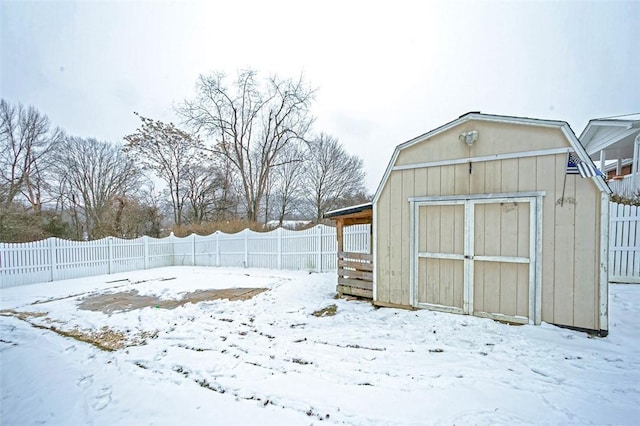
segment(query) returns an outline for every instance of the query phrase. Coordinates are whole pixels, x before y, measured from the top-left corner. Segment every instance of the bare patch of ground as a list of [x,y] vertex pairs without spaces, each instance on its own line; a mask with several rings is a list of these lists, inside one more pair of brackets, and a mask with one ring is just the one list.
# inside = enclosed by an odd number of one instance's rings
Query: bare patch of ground
[[78,305],[79,309],[102,312],[106,314],[110,314],[116,312],[124,312],[147,307],[152,307],[168,309],[174,309],[185,304],[224,299],[232,301],[242,301],[247,300],[267,290],[266,288],[233,288],[229,289],[207,290],[196,291],[184,294],[181,300],[163,300],[157,297],[140,295],[137,290],[126,292],[107,294],[92,295],[82,299],[81,303]]
[[[230,289],[210,290],[202,290],[184,294],[180,300],[162,300],[157,297],[140,295],[137,290],[108,294],[92,294],[82,299],[78,307],[84,310],[98,311],[107,314],[151,307],[171,309],[190,303],[223,299],[234,301],[242,301],[247,300],[267,290],[266,288],[234,288]],[[67,330],[50,323],[56,322],[47,317],[48,312],[17,311],[12,309],[0,310],[0,316],[13,316],[28,323],[37,328],[49,330],[66,337],[91,344],[104,351],[114,351],[127,347],[145,344],[147,339],[156,337],[157,332],[142,332],[134,334],[112,329],[106,326],[98,330],[82,330],[77,327]],[[52,300],[38,303],[42,304]],[[37,317],[42,319],[36,321]]]
[[[70,330],[66,330],[50,324],[54,321],[45,316],[49,314],[45,312],[23,312],[12,310],[1,310],[0,315],[7,316],[12,316],[28,323],[36,328],[49,330],[63,336],[94,345],[100,349],[108,351],[114,351],[129,346],[144,344],[147,338],[154,338],[157,333],[142,332],[135,335],[129,335],[121,331],[111,329],[105,326],[100,331],[86,330],[81,330],[76,327]],[[43,317],[44,322],[50,323],[46,325],[40,322],[34,322],[34,319]]]
[[[47,317],[48,313],[44,312],[35,312],[8,310],[1,310],[0,315],[5,316],[12,316],[28,323],[36,328],[49,330],[63,336],[94,345],[98,348],[107,351],[114,351],[126,347],[140,345],[145,343],[147,338],[155,338],[158,332],[141,332],[133,335],[117,330],[113,330],[106,326],[102,327],[100,331],[88,330],[82,330],[77,327],[69,330],[62,329],[58,326],[52,324],[54,321]],[[37,318],[41,318],[46,324],[39,322],[33,322]]]
[[336,315],[337,309],[337,305],[333,304],[330,305],[312,313],[313,316],[319,317],[332,316]]
[[8,309],[4,310],[0,310],[0,315],[5,316],[12,316],[25,321],[30,318],[36,318],[45,316],[48,314],[45,312],[40,312],[16,311],[12,309]]
[[158,332],[141,332],[134,335],[130,335],[118,330],[113,330],[106,326],[102,327],[100,331],[82,330],[75,328],[69,330],[65,330],[54,327],[49,327],[32,324],[37,327],[51,330],[63,336],[72,338],[76,340],[91,344],[102,350],[109,351],[114,351],[125,347],[134,346],[145,344],[147,338],[155,338]]

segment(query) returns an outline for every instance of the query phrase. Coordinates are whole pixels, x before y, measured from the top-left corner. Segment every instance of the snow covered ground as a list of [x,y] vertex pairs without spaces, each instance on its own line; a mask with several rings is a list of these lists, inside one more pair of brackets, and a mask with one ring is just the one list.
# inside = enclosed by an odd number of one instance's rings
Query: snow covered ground
[[[174,267],[25,286],[0,290],[0,309],[31,313],[20,319],[13,315],[0,316],[1,425],[54,424],[275,424],[279,425],[334,424],[639,424],[640,412],[640,286],[612,285],[610,298],[611,326],[609,337],[603,339],[551,326],[510,326],[485,319],[425,311],[378,309],[363,301],[335,300],[335,275],[248,269]],[[86,295],[134,290],[168,299],[195,290],[233,287],[266,287],[270,289],[246,301],[217,300],[167,309],[152,307],[109,314],[82,310],[77,306]],[[59,330],[95,331],[114,330],[143,343],[110,352],[49,330],[52,326]],[[335,303],[336,315],[316,317],[312,313]]]

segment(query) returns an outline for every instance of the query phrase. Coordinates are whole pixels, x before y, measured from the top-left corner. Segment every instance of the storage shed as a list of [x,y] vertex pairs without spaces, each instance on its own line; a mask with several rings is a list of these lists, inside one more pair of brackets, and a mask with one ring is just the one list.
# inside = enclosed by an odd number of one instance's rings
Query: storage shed
[[381,306],[423,308],[484,317],[515,323],[549,323],[608,334],[608,219],[610,190],[566,122],[469,113],[453,121],[398,146],[395,150],[373,200],[373,225],[374,303]]

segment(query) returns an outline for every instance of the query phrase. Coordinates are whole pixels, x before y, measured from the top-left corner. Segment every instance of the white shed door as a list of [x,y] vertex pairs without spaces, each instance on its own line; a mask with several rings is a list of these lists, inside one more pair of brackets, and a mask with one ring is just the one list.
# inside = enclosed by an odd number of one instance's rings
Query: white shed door
[[540,322],[535,313],[536,283],[535,253],[537,252],[536,239],[537,232],[536,197],[508,197],[414,202],[414,260],[412,286],[414,306],[451,312],[469,314],[520,323]]

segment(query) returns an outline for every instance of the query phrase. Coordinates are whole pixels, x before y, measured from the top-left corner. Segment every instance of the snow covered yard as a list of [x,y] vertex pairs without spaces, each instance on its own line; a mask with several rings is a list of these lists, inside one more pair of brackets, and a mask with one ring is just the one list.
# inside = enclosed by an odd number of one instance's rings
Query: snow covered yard
[[[173,267],[10,288],[0,291],[1,424],[16,424],[470,424],[550,423],[555,424],[637,424],[640,414],[640,286],[612,285],[610,298],[611,322],[610,336],[603,339],[551,326],[510,326],[485,319],[432,312],[377,309],[363,301],[335,300],[335,275],[248,269]],[[79,308],[88,296],[130,292],[172,301],[194,291],[226,288],[269,288],[246,301],[213,300],[167,308],[163,304],[107,313]],[[77,336],[114,334],[125,347],[112,351],[78,340]],[[327,315],[312,315],[331,305]]]

